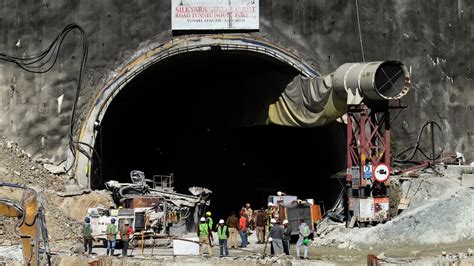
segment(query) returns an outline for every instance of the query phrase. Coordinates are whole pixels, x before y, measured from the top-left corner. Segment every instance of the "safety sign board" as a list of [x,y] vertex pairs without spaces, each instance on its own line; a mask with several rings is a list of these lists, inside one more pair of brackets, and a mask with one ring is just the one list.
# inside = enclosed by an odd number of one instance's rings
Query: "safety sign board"
[[388,166],[384,163],[381,163],[377,165],[374,171],[374,177],[376,181],[380,182],[384,182],[388,179],[390,175],[390,171]]

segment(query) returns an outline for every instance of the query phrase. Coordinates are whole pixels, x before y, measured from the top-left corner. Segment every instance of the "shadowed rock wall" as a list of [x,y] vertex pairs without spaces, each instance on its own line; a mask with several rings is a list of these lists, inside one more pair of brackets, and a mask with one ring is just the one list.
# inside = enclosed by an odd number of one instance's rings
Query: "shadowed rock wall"
[[[471,1],[462,0],[414,1],[391,1],[359,0],[360,23],[366,61],[397,59],[405,63],[412,74],[413,90],[404,100],[410,107],[394,121],[393,130],[399,148],[414,142],[417,133],[423,122],[428,119],[440,122],[445,132],[444,136],[437,134],[437,142],[445,144],[447,150],[463,151],[469,160],[474,159],[474,122],[472,118],[474,101],[472,66],[473,10]],[[74,22],[85,28],[89,41],[89,55],[81,94],[79,115],[93,95],[116,70],[149,44],[165,42],[172,38],[169,0],[99,1],[60,0],[56,1],[5,0],[0,2],[0,53],[19,55],[34,53],[45,48],[65,25]],[[49,158],[57,162],[64,159],[67,142],[68,123],[74,95],[81,54],[80,35],[74,34],[66,38],[57,65],[47,74],[29,74],[5,62],[0,62],[0,132],[8,138],[15,141],[35,157]],[[260,0],[260,31],[249,34],[265,38],[297,54],[312,64],[322,73],[332,72],[342,63],[362,60],[354,1],[274,0]]]

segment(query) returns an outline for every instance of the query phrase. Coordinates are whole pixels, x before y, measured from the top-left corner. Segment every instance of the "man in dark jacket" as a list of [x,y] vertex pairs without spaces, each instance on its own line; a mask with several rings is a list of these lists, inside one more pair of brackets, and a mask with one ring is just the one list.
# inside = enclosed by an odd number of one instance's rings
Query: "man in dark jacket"
[[231,216],[228,217],[226,223],[228,227],[229,233],[229,237],[228,244],[230,248],[237,248],[238,246],[237,240],[238,234],[239,220],[236,216],[235,212],[231,212]]
[[257,235],[258,243],[264,243],[265,241],[265,235],[264,237],[265,232],[266,220],[266,216],[263,210],[264,209],[260,209],[256,217],[256,231]]
[[284,252],[286,255],[290,255],[289,253],[289,249],[291,238],[291,227],[290,229],[288,220],[284,220],[283,223],[284,228],[283,231],[283,248]]
[[84,249],[86,254],[87,251],[89,255],[91,254],[92,250],[92,239],[93,241],[92,234],[92,230],[89,217],[85,217],[83,226],[82,231],[84,243]]
[[282,241],[283,237],[283,229],[278,222],[274,219],[272,219],[273,226],[271,228],[269,234],[269,241],[273,242],[272,243],[272,246],[274,250],[275,255],[279,256],[279,255],[283,254],[283,245]]

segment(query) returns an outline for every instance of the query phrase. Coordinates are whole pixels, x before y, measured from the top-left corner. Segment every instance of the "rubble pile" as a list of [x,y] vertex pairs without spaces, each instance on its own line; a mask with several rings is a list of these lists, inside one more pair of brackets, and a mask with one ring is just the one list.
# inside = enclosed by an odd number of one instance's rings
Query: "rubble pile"
[[[211,257],[191,256],[156,256],[152,258],[146,258],[139,256],[134,257],[133,259],[129,258],[126,259],[122,258],[120,259],[104,257],[93,259],[77,256],[65,256],[55,259],[55,264],[60,265],[70,265],[79,262],[83,264],[94,262],[99,263],[102,265],[152,265],[182,265],[186,264],[209,265],[291,265],[314,265],[315,261],[313,260],[299,260],[290,256],[268,257],[263,257],[259,254],[252,255],[233,257],[234,256],[220,258],[216,256]],[[316,265],[335,265],[335,264],[318,260]]]
[[14,262],[23,263],[23,255],[20,246],[0,246],[0,265],[11,265],[6,263]]
[[[365,228],[346,228],[344,223],[338,223],[326,220],[320,227],[319,236],[312,244],[318,246],[336,246],[342,249],[357,249],[371,247],[381,247],[407,245],[429,245],[455,243],[461,241],[474,241],[474,207],[472,203],[474,196],[474,189],[467,187],[461,186],[460,177],[446,176],[438,176],[431,173],[421,173],[418,177],[401,179],[394,177],[395,182],[401,181],[401,195],[415,195],[412,199],[409,207],[391,220],[383,224]],[[412,182],[410,191],[407,190]],[[416,195],[414,189],[418,189]]]
[[[32,188],[38,191],[46,214],[46,221],[52,249],[58,249],[67,246],[75,241],[79,235],[81,221],[85,214],[75,215],[74,206],[67,203],[76,202],[80,204],[84,204],[84,200],[79,200],[73,197],[67,198],[63,198],[57,195],[58,192],[65,191],[66,186],[74,184],[74,180],[66,175],[53,175],[42,165],[50,163],[48,160],[42,159],[35,160],[27,153],[19,148],[17,144],[7,141],[4,137],[0,141],[0,180],[3,182],[21,184]],[[5,218],[4,223],[4,234],[0,238],[0,245],[15,245],[20,242],[20,238],[14,234],[13,228],[18,221],[16,218]],[[0,187],[0,197],[19,201],[23,192],[21,189],[4,188]],[[78,199],[83,199],[91,195],[83,195]]]

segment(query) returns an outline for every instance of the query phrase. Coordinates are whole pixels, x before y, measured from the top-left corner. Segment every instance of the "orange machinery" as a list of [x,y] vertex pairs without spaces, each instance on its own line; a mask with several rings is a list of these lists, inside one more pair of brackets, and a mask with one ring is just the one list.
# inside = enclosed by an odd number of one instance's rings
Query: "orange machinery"
[[[0,198],[0,216],[13,217],[20,219],[15,228],[15,232],[21,239],[24,265],[32,265],[30,266],[40,265],[40,253],[45,254],[48,265],[51,265],[47,231],[45,222],[43,209],[38,199],[38,195],[36,191],[22,185],[2,182],[0,182],[0,187],[7,187],[21,189],[25,190],[19,203],[10,199]],[[40,240],[43,239],[43,248],[40,248]]]

